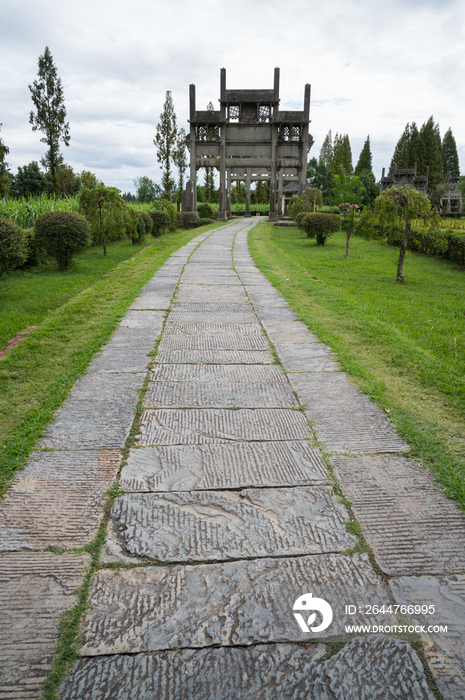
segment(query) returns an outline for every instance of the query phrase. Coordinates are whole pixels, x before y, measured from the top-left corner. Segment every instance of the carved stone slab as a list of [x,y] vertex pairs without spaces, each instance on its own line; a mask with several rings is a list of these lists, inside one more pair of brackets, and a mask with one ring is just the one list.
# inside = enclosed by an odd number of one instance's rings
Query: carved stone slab
[[181,278],[181,284],[198,285],[206,283],[209,285],[226,285],[237,284],[242,286],[238,277],[234,271],[219,273],[215,270],[211,269],[206,271],[202,270],[203,271],[192,270],[191,268],[183,274]]
[[239,333],[221,334],[193,333],[187,334],[178,333],[173,333],[165,334],[158,347],[158,353],[167,350],[226,350],[269,351],[269,345],[265,337],[256,333],[252,335]]
[[0,697],[22,700],[32,700],[38,697],[49,671],[59,637],[59,615],[78,603],[73,591],[80,586],[84,570],[90,563],[90,557],[67,554],[57,556],[52,553],[4,553],[0,554]]
[[295,374],[289,376],[290,382],[299,395],[302,403],[307,405],[306,415],[314,423],[319,439],[329,451],[361,453],[378,452],[397,452],[406,451],[410,448],[397,434],[382,411],[348,382],[345,374],[340,372],[331,373]]
[[317,450],[312,448],[304,441],[290,441],[286,442],[274,442],[151,447],[130,450],[128,461],[124,467],[120,479],[121,488],[128,491],[186,491],[216,489],[232,489],[253,486],[281,486],[323,484],[326,480],[328,471]]
[[226,311],[194,311],[184,312],[172,311],[168,316],[168,323],[203,323],[207,322],[212,323],[220,323],[255,324],[259,324],[257,317],[252,311],[246,312],[232,312]]
[[164,319],[164,315],[162,311],[146,310],[130,310],[122,320],[120,326],[132,328],[135,327],[144,327],[149,328],[156,327],[161,329]]
[[321,644],[305,647],[295,644],[261,645],[244,648],[190,649],[124,656],[81,658],[75,665],[72,676],[66,680],[60,688],[60,699],[65,700],[95,700],[95,689],[101,689],[97,700],[132,700],[136,688],[138,700],[151,700],[155,698],[175,698],[179,700],[234,700],[256,700],[260,698],[271,700],[359,700],[363,698],[382,698],[386,700],[435,700],[428,687],[421,662],[407,642],[380,635],[369,635],[351,640],[335,655],[324,661],[325,646]]
[[165,275],[150,283],[142,290],[142,294],[146,295],[161,296],[165,297],[167,296],[171,297],[177,286],[179,275]]
[[285,343],[317,343],[319,338],[310,331],[304,323],[296,320],[291,321],[281,320],[264,320],[263,324],[270,339],[274,344]]
[[164,295],[146,294],[137,298],[131,306],[129,310],[165,310],[169,308],[170,304],[171,296],[169,295]]
[[206,303],[210,302],[214,299],[218,302],[241,304],[247,301],[247,298],[244,291],[236,290],[231,290],[225,286],[217,286],[214,288],[218,291],[212,291],[212,287],[208,292],[199,285],[199,291],[195,292],[189,292],[181,290],[176,294],[175,301],[179,303],[185,302],[202,303]]
[[349,518],[347,510],[332,498],[330,488],[325,486],[279,489],[250,489],[239,492],[215,491],[198,491],[193,493],[127,494],[117,499],[110,515],[116,521],[127,550],[131,555],[166,562],[198,562],[321,553],[340,551],[354,546],[356,540],[344,527]]
[[170,334],[194,336],[196,339],[202,336],[225,336],[229,337],[233,335],[237,337],[250,336],[262,336],[261,328],[255,316],[255,322],[248,324],[239,324],[223,322],[213,322],[191,323],[187,322],[181,323],[166,323],[164,330],[164,341]]
[[283,366],[288,372],[315,372],[332,371],[339,368],[337,364],[332,358],[331,352],[327,346],[321,343],[278,343],[276,346],[277,352]]
[[306,419],[302,413],[294,410],[270,409],[246,409],[234,410],[206,409],[202,410],[188,409],[182,410],[160,409],[158,410],[144,410],[140,420],[140,435],[137,440],[139,445],[188,445],[226,442],[296,440],[309,438],[310,434]]
[[53,423],[47,428],[45,438],[41,441],[40,446],[67,449],[81,449],[115,447],[123,447],[128,436],[134,419],[134,411],[138,398],[138,390],[144,383],[145,373],[136,374],[87,374],[78,380],[71,391],[69,396],[57,412]]
[[[372,599],[388,605],[390,597],[374,572],[366,555],[323,554],[293,558],[274,558],[192,566],[150,567],[116,571],[100,570],[93,580],[89,597],[90,607],[84,622],[82,655],[126,654],[186,647],[225,646],[278,642],[307,642],[344,634],[346,624],[367,624],[364,614],[345,615],[345,605],[351,601],[357,608]],[[320,632],[303,632],[292,612],[294,602],[301,596],[309,593],[328,602],[334,612],[330,627]],[[377,618],[378,624],[388,624],[393,618],[381,613]],[[320,625],[321,613],[315,613],[317,617]]]
[[120,450],[108,450],[96,451],[91,450],[79,452],[37,452],[32,455],[25,468],[18,473],[9,491],[4,495],[0,504],[0,549],[11,551],[26,549],[38,550],[51,546],[71,548],[82,546],[95,537],[103,514],[102,508],[105,492],[115,480],[121,460]]
[[456,504],[443,494],[432,476],[406,458],[395,456],[375,456],[355,458],[334,456],[332,460],[343,490],[352,503],[355,516],[360,522],[366,538],[373,548],[378,564],[385,573],[392,575],[429,573],[436,574],[462,572],[465,568],[465,517]]
[[[433,626],[433,631],[427,631],[422,635],[426,643],[425,652],[432,672],[439,690],[444,700],[462,700],[465,696],[465,574],[455,576],[436,578],[431,576],[413,577],[401,577],[390,581],[389,585],[397,605],[434,606],[435,610],[434,614],[413,613],[410,617],[417,625],[428,627]],[[434,630],[435,626],[447,626],[447,632]]]
[[[232,365],[167,365],[159,364],[151,373],[151,380],[144,398],[144,407],[149,408],[179,408],[196,407],[229,408],[239,407],[250,408],[282,408],[297,407],[297,402],[285,377],[276,366],[265,366],[253,365],[249,367],[240,364]],[[251,352],[251,356],[260,354]]]
[[230,350],[220,349],[210,350],[206,349],[202,350],[198,349],[192,350],[180,350],[173,349],[158,351],[156,359],[156,363],[177,364],[195,364],[202,363],[218,365],[248,365],[273,364],[274,360],[273,356],[269,350],[262,351],[242,350]]
[[[173,311],[178,312],[184,312],[188,311],[197,312],[225,312],[225,314],[250,313],[251,311],[251,306],[249,303],[219,302],[189,302],[186,301],[182,302],[175,301],[173,307]],[[230,319],[225,318],[225,321],[230,321]]]

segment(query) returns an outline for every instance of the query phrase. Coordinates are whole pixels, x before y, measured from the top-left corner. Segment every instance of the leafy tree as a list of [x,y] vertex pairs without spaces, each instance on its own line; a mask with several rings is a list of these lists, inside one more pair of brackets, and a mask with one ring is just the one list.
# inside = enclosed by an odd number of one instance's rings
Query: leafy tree
[[[10,187],[11,182],[8,170],[9,163],[5,159],[9,152],[9,148],[5,145],[3,140],[4,139],[0,138],[0,197],[2,198],[6,196]],[[2,125],[0,123],[0,130]]]
[[356,176],[350,177],[350,175],[346,174],[344,168],[340,165],[338,174],[334,176],[335,184],[332,191],[334,203],[337,205],[344,203],[357,204],[361,202],[365,193],[365,189],[360,178]]
[[372,155],[370,143],[370,139],[369,135],[368,135],[360,154],[357,164],[354,170],[354,175],[359,176],[362,171],[372,172]]
[[366,206],[371,206],[371,205],[380,192],[380,186],[376,182],[375,176],[372,171],[362,170],[358,176],[364,188],[364,192],[361,199],[361,203]]
[[60,141],[68,147],[70,138],[69,129],[69,124],[66,120],[66,113],[61,80],[58,76],[56,66],[47,46],[43,56],[38,57],[38,79],[29,87],[36,112],[30,111],[30,121],[33,131],[39,130],[43,132],[45,136],[40,140],[48,146],[48,150],[41,162],[44,168],[50,171],[52,188],[56,196],[59,192],[59,186],[56,178],[58,167],[63,163],[63,158],[60,152]]
[[403,227],[403,236],[400,246],[399,258],[396,277],[396,281],[400,282],[404,281],[403,270],[404,261],[411,229],[412,219],[422,218],[425,223],[436,224],[438,216],[431,205],[429,199],[414,189],[392,187],[382,192],[376,199],[372,211],[365,210],[361,230],[364,230],[366,234],[379,236],[379,232],[384,226],[395,224]]
[[24,167],[19,166],[17,173],[14,177],[11,186],[11,194],[15,197],[22,197],[39,196],[46,192],[48,188],[48,184],[45,174],[41,171],[37,162],[33,161]]
[[311,181],[312,185],[320,190],[325,198],[326,193],[331,194],[334,186],[334,176],[330,167],[328,167],[325,163],[314,158],[311,158],[307,166],[307,178]]
[[70,165],[62,163],[57,169],[55,176],[55,186],[54,190],[57,195],[61,197],[77,194],[80,188],[80,177],[75,175],[73,169]]
[[178,185],[176,194],[177,200],[178,212],[180,209],[182,194],[184,187],[184,174],[188,165],[186,151],[186,134],[183,128],[181,128],[178,133],[178,137],[176,147],[173,158],[175,166],[178,170]]
[[146,203],[150,203],[161,196],[161,188],[152,180],[146,176],[142,176],[134,180],[134,184],[137,188],[136,197],[139,202]]
[[162,167],[162,179],[163,197],[169,200],[171,199],[171,193],[175,185],[174,181],[171,176],[171,168],[176,145],[178,132],[171,91],[167,91],[163,111],[160,116],[160,121],[156,129],[156,136],[153,142],[157,149],[157,157],[158,161]]
[[341,214],[341,228],[346,231],[346,256],[349,257],[349,248],[350,238],[355,229],[356,223],[356,218],[360,213],[359,205],[347,203],[343,203],[338,206]]
[[323,204],[322,193],[318,188],[308,187],[306,189],[300,197],[296,196],[292,197],[289,202],[287,207],[287,211],[290,217],[295,220],[297,214],[304,212],[310,213],[316,211],[316,206],[320,206]]
[[99,185],[103,185],[104,183],[98,180],[95,174],[89,171],[82,171],[80,174],[81,189],[91,189]]
[[83,190],[80,196],[79,207],[79,211],[84,215],[91,225],[94,241],[102,244],[104,256],[106,256],[108,242],[119,239],[125,234],[126,228],[129,222],[127,206],[116,188],[100,185],[92,189],[87,189]]
[[442,150],[442,155],[443,171],[446,176],[460,176],[459,160],[456,142],[450,126],[443,138],[441,152]]
[[332,134],[330,129],[324,140],[320,152],[319,159],[318,161],[319,165],[324,165],[327,170],[333,172],[334,162],[334,153],[332,139]]

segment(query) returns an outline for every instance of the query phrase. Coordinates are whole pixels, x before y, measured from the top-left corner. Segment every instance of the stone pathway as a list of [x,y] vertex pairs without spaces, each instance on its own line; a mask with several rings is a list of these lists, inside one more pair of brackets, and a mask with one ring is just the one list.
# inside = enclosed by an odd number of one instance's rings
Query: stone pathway
[[[104,494],[118,474],[122,494],[115,501],[98,570],[92,580],[88,610],[82,629],[81,657],[59,691],[62,700],[203,700],[288,700],[434,699],[419,657],[406,640],[380,633],[379,627],[448,625],[448,634],[433,629],[424,634],[426,660],[443,699],[465,699],[465,519],[454,503],[445,498],[430,477],[408,457],[408,450],[383,413],[351,385],[326,346],[310,333],[254,264],[247,247],[247,233],[256,221],[247,218],[198,237],[174,254],[146,286],[113,337],[72,390],[42,442],[0,505],[0,666],[0,699],[37,698],[51,663],[58,636],[58,614],[76,604],[75,592],[90,562],[89,555],[44,551],[50,547],[77,548],[94,539],[102,519]],[[350,554],[357,541],[346,525],[351,515],[332,493],[329,463],[374,553],[376,569],[366,554]],[[127,459],[123,454],[141,387],[143,391],[143,411]],[[351,638],[347,625],[377,625]],[[158,341],[156,359],[147,377],[147,355]],[[327,612],[332,609],[332,624],[318,631]],[[327,456],[318,451],[308,420]],[[303,615],[293,616],[297,599]],[[277,365],[268,337],[280,359]]]

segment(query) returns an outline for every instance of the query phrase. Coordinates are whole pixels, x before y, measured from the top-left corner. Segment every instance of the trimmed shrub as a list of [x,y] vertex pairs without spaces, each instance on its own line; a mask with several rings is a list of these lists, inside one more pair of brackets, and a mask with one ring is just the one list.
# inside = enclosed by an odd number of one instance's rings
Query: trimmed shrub
[[295,217],[295,221],[298,227],[299,228],[303,230],[302,224],[302,220],[308,213],[312,213],[310,212],[299,212]]
[[145,236],[145,223],[142,217],[140,212],[128,208],[127,216],[128,220],[126,230],[126,234],[131,240],[134,245],[140,243],[144,240]]
[[50,211],[39,215],[36,219],[34,228],[36,244],[51,257],[55,257],[60,271],[66,270],[69,266],[73,256],[87,247],[91,241],[91,233],[89,225],[85,217],[75,212],[67,211]]
[[214,211],[212,206],[208,203],[204,202],[205,203],[199,203],[197,207],[198,215],[200,219],[213,219],[214,217]]
[[153,224],[152,219],[147,211],[138,211],[137,213],[141,216],[144,222],[145,228],[145,234],[148,235],[152,233]]
[[196,226],[198,220],[198,216],[197,212],[184,212],[182,213],[183,217],[183,224],[184,228],[192,228]]
[[153,210],[149,212],[149,214],[152,220],[152,236],[156,237],[160,236],[162,231],[164,233],[166,229],[170,227],[170,218],[168,214],[163,211]]
[[183,213],[181,212],[177,212],[176,215],[176,226],[177,228],[181,228],[183,225]]
[[[171,202],[163,197],[162,198],[153,202],[154,210],[166,213],[169,218],[169,229],[173,231],[176,229],[177,209],[175,205]],[[153,232],[152,230],[153,235],[155,235]]]
[[27,259],[27,241],[25,232],[16,225],[13,221],[6,219],[0,219],[0,278],[6,272],[12,271],[25,263]]
[[198,227],[215,223],[213,219],[209,218],[198,218],[196,223]]
[[339,216],[334,214],[320,213],[308,213],[301,221],[301,225],[309,238],[316,238],[317,245],[324,245],[328,237],[333,233],[339,230],[341,225]]

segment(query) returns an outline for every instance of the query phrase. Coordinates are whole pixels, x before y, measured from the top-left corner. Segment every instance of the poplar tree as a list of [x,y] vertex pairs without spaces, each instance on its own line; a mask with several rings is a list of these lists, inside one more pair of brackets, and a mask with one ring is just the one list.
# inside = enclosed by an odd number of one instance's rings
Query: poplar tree
[[179,212],[182,198],[182,194],[184,187],[184,174],[188,166],[186,152],[186,142],[185,144],[186,134],[183,128],[181,128],[178,133],[176,148],[173,155],[173,159],[176,167],[178,170],[178,176],[179,176],[176,196],[177,198],[177,206]]
[[399,169],[407,169],[409,166],[409,160],[410,152],[409,154],[410,142],[410,125],[408,122],[403,133],[397,143],[394,151],[389,170],[389,175],[392,175],[395,167]]
[[320,151],[319,160],[319,164],[323,164],[327,169],[333,172],[334,159],[334,155],[331,130],[330,129],[324,140]]
[[341,166],[343,167],[345,174],[351,176],[353,172],[352,155],[348,134],[340,135],[336,133],[334,140],[333,151],[333,163],[332,170],[334,174],[338,173]]
[[[0,196],[1,198],[5,197],[8,192],[10,185],[10,178],[8,174],[8,169],[9,163],[5,159],[9,152],[9,148],[3,142],[2,138],[0,138]],[[0,130],[2,125],[0,123]]]
[[66,111],[61,80],[58,76],[50,49],[46,46],[44,54],[38,58],[38,79],[28,86],[37,112],[31,111],[29,120],[33,131],[40,130],[45,136],[40,140],[48,146],[48,150],[41,162],[44,168],[50,172],[52,189],[56,196],[59,191],[59,185],[57,174],[59,168],[63,162],[63,157],[60,152],[60,141],[68,147],[70,142],[69,124],[66,120]]
[[370,139],[369,135],[368,135],[360,154],[357,164],[354,171],[354,175],[359,176],[362,171],[372,172],[372,155],[370,143]]
[[157,159],[162,168],[162,179],[163,197],[171,201],[171,193],[175,185],[172,175],[171,167],[174,161],[178,131],[171,91],[167,91],[163,111],[160,116],[160,121],[156,129],[156,135],[153,142],[157,149]]
[[442,146],[442,155],[443,171],[445,176],[460,176],[459,160],[456,142],[450,127],[443,137]]
[[[420,131],[420,135],[424,141],[426,152],[426,165],[429,166],[429,178],[428,187],[434,189],[443,179],[443,167],[442,162],[441,141],[439,129],[439,125],[434,123],[434,119],[432,115],[423,125]],[[426,174],[421,172],[419,174]]]

